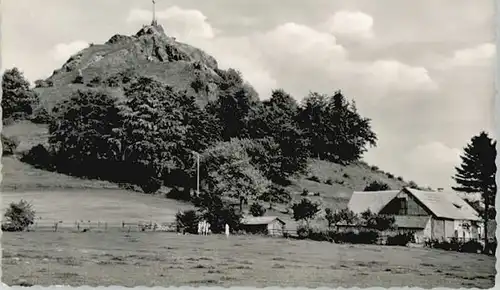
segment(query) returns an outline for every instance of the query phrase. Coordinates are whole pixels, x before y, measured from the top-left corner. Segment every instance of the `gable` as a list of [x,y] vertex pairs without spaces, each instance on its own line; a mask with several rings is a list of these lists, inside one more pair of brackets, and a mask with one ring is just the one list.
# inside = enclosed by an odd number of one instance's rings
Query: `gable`
[[417,190],[409,188],[403,190],[413,196],[431,212],[437,217],[441,218],[457,220],[481,220],[478,213],[467,203],[455,193],[449,192],[430,192]]

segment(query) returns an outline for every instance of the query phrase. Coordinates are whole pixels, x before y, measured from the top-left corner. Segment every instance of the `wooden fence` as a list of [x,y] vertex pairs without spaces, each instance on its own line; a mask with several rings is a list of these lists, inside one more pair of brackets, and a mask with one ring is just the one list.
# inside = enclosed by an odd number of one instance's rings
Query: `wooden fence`
[[58,232],[85,232],[89,231],[98,232],[119,231],[124,232],[156,232],[175,231],[175,223],[171,222],[143,221],[116,221],[112,222],[102,221],[85,221],[81,220],[77,221],[60,221],[36,220],[28,229],[29,231]]

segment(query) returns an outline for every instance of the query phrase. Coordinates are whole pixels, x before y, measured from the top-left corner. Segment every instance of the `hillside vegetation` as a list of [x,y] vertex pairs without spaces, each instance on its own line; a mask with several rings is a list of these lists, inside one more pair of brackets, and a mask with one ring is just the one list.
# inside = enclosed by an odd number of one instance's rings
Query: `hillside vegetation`
[[[165,35],[161,26],[145,26],[134,36],[115,35],[104,45],[93,44],[73,56],[46,80],[38,80],[34,90],[29,87],[21,72],[15,68],[3,74],[4,102],[8,109],[4,117],[3,139],[13,140],[10,144],[18,144],[13,153],[2,157],[4,177],[2,189],[12,191],[22,191],[50,189],[71,189],[124,188],[191,202],[216,223],[236,216],[234,205],[239,206],[239,215],[252,204],[261,203],[270,213],[288,217],[293,204],[302,200],[319,201],[321,208],[343,209],[354,190],[362,190],[369,185],[379,184],[392,189],[416,185],[361,161],[363,154],[377,143],[377,135],[371,128],[371,120],[360,115],[354,103],[338,91],[331,95],[312,92],[299,105],[292,96],[280,89],[274,90],[269,100],[260,101],[256,93],[235,69],[222,70],[218,68],[216,60],[199,49],[180,43]],[[196,191],[196,153],[200,158],[200,192]]]

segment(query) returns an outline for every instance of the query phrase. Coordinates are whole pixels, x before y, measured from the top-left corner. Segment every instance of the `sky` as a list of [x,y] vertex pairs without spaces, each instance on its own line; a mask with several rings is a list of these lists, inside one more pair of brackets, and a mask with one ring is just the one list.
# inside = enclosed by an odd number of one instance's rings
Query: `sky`
[[[300,101],[311,91],[329,94],[341,89],[347,98],[355,100],[360,114],[371,119],[373,128],[379,139],[377,147],[369,150],[363,159],[384,170],[426,186],[449,188],[455,184],[451,177],[460,161],[459,155],[472,136],[483,130],[493,135],[494,76],[496,48],[494,44],[494,0],[418,0],[342,0],[214,0],[210,1],[176,0],[156,0],[156,14],[167,35],[175,37],[180,41],[199,47],[216,58],[221,68],[237,68],[260,94],[261,99],[268,99],[272,90],[282,88]],[[135,34],[143,24],[150,24],[153,4],[148,0],[2,0],[1,47],[2,70],[17,66],[31,82],[50,76],[53,70],[60,67],[71,55],[93,43],[103,43],[115,34]]]

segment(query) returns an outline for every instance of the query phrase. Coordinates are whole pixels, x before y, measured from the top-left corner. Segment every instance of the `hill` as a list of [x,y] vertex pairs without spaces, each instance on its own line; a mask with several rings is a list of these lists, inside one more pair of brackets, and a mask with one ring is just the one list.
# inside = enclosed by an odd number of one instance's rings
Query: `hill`
[[199,104],[203,105],[217,97],[221,75],[225,72],[219,69],[217,62],[214,58],[203,51],[190,45],[178,42],[173,38],[166,35],[162,27],[158,25],[145,26],[134,35],[130,36],[120,35],[115,35],[103,44],[93,44],[72,56],[67,61],[62,67],[54,71],[50,77],[36,82],[36,91],[40,97],[42,105],[50,111],[56,103],[69,97],[72,91],[84,88],[100,87],[103,83],[107,83],[107,89],[119,96],[122,89],[122,85],[130,74],[135,73],[143,76],[154,77],[178,90],[183,90],[189,95],[195,96]]
[[[54,71],[48,79],[37,81],[35,89],[43,106],[50,111],[56,103],[69,98],[73,92],[79,89],[107,89],[117,96],[121,96],[124,89],[131,78],[138,75],[152,77],[181,91],[185,91],[187,95],[194,96],[198,104],[202,106],[215,99],[221,90],[221,85],[228,72],[218,68],[217,62],[214,58],[197,48],[178,42],[174,38],[167,36],[160,25],[145,26],[133,36],[115,35],[103,44],[93,44],[72,56],[68,60],[62,67]],[[337,209],[345,207],[353,190],[363,190],[365,186],[376,180],[385,183],[394,190],[409,185],[401,178],[397,178],[363,162],[356,162],[349,165],[344,165],[313,159],[310,163],[309,173],[292,179],[288,189],[291,193],[293,200],[300,200],[305,192],[310,198],[321,202],[323,207]],[[116,192],[125,190],[112,183],[95,180],[86,180],[35,168],[20,161],[18,155],[2,158],[3,168],[2,191],[22,193],[22,192],[91,190],[112,189]],[[28,121],[20,121],[4,126],[3,134],[20,142],[16,153],[24,152],[36,145],[48,143],[48,126],[44,124],[35,124]],[[270,212],[289,220],[290,209],[286,206],[275,205],[274,209]],[[171,212],[179,210],[177,201],[172,200],[163,204]],[[58,195],[47,195],[45,198],[66,198]],[[131,196],[129,191],[123,195],[124,200]],[[160,191],[159,195],[164,195],[168,188]],[[59,201],[47,202],[56,206]],[[99,195],[93,195],[97,203]],[[136,196],[145,195],[133,192]]]

